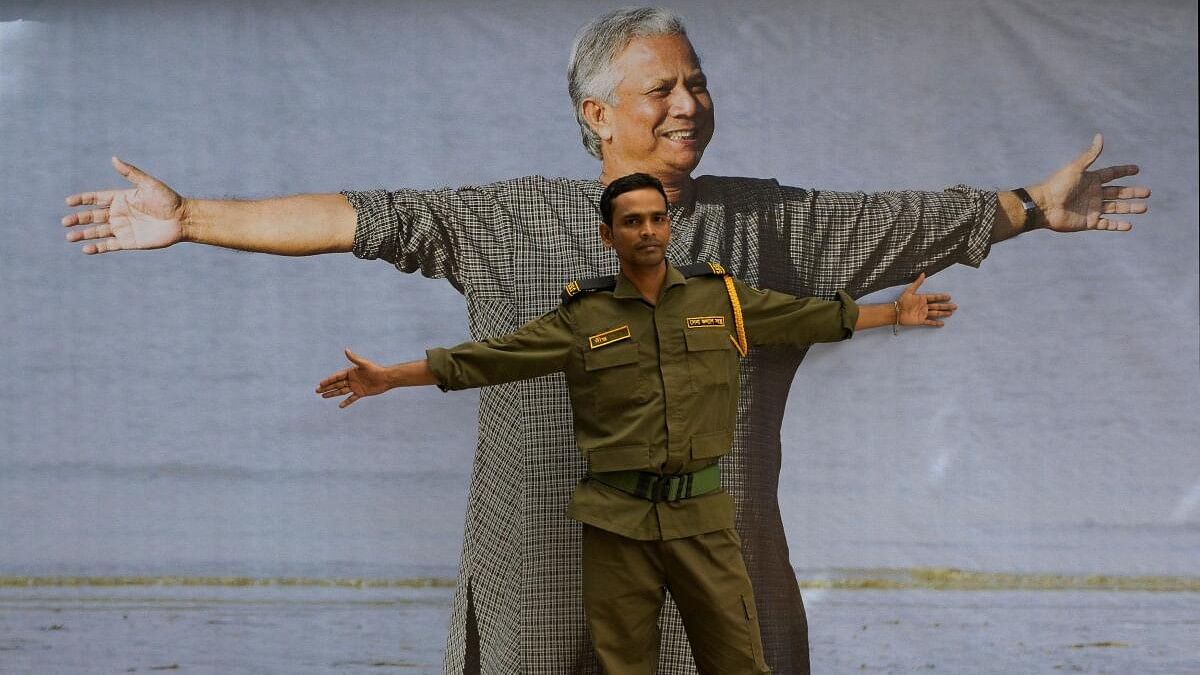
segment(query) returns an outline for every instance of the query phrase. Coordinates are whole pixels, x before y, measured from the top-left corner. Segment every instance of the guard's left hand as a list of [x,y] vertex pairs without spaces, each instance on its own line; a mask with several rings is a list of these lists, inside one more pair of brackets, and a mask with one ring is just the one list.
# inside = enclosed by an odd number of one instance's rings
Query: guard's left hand
[[392,387],[388,377],[386,367],[359,356],[347,348],[344,353],[353,366],[337,372],[322,380],[315,391],[324,398],[331,398],[344,395],[349,395],[339,403],[339,408],[344,408],[364,397],[384,393]]

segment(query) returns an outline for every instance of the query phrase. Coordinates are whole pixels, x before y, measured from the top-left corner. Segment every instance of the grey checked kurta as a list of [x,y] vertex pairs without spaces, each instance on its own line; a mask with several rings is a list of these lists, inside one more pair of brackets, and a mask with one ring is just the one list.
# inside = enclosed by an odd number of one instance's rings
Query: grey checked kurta
[[[481,389],[478,446],[472,476],[464,542],[444,664],[446,674],[480,671],[489,674],[596,673],[584,620],[580,574],[581,527],[566,518],[567,499],[586,467],[575,445],[565,378],[557,375]],[[837,193],[785,187],[772,180],[704,176],[697,179],[692,203],[671,205],[672,235],[668,256],[674,265],[716,260],[748,284],[802,296],[833,298],[840,289],[855,297],[960,263],[978,266],[988,252],[996,195],[961,186],[941,192]],[[597,231],[602,186],[598,181],[526,177],[483,186],[427,191],[345,192],[358,214],[354,253],[361,258],[386,260],[401,270],[449,280],[466,298],[473,339],[505,335],[556,306],[563,284],[571,279],[617,273],[617,257],[602,246]],[[767,661],[776,673],[808,673],[807,626],[777,504],[781,420],[793,376],[805,349],[754,349],[741,365],[742,386],[733,449],[722,461],[723,484],[734,497],[745,558],[755,589]],[[663,630],[660,673],[695,673],[678,614],[669,603],[660,622]]]

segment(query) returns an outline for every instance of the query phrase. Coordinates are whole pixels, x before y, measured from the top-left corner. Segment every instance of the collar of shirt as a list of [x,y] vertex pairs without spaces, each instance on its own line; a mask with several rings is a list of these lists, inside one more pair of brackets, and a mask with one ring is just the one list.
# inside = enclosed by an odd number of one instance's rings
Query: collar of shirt
[[[622,273],[618,273],[615,288],[612,296],[617,299],[642,299],[641,293],[633,283]],[[686,283],[685,277],[673,266],[668,263],[666,277],[659,296],[660,301],[670,287]]]

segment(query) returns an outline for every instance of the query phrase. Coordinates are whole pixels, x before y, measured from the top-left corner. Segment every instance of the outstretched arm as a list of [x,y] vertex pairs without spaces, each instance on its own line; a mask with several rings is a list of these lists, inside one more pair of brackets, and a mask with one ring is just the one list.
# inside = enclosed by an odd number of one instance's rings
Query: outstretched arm
[[916,292],[926,279],[922,272],[913,283],[909,284],[895,303],[888,303],[860,305],[858,319],[855,325],[855,331],[891,325],[943,327],[944,323],[941,319],[951,316],[958,307],[950,302],[952,296],[942,293],[921,294]]
[[327,398],[350,394],[338,406],[343,408],[366,396],[376,395],[401,386],[437,385],[444,390],[466,389],[523,380],[563,370],[574,345],[573,333],[557,309],[530,322],[511,334],[478,342],[468,342],[449,349],[435,348],[426,351],[427,359],[388,366],[383,366],[358,356],[347,349],[345,354],[354,366],[337,372],[321,381],[315,392]]
[[1133,226],[1121,216],[1144,213],[1149,209],[1144,200],[1152,194],[1148,186],[1108,185],[1113,181],[1139,173],[1138,165],[1121,165],[1090,169],[1103,150],[1103,136],[1097,133],[1090,147],[1043,182],[1028,187],[1027,191],[1037,207],[1031,222],[1027,217],[1022,200],[1013,192],[998,193],[998,210],[991,237],[994,243],[1033,229],[1047,228],[1057,232],[1073,232],[1089,230],[1127,231]]
[[440,382],[430,369],[426,359],[387,366],[383,366],[355,354],[347,347],[345,354],[353,367],[336,372],[320,382],[315,391],[324,398],[331,398],[348,394],[347,398],[339,402],[339,408],[345,408],[361,398],[381,394],[396,387],[436,385]]
[[993,193],[959,185],[940,192],[843,193],[780,187],[775,230],[763,230],[779,244],[760,248],[765,285],[799,296],[833,297],[841,290],[855,297],[910,281],[921,271],[931,275],[957,262],[978,267],[994,243],[1042,226],[1062,233],[1093,229],[1124,231],[1132,227],[1123,215],[1145,213],[1149,187],[1110,184],[1138,172],[1136,165],[1126,165],[1092,169],[1103,148],[1103,138],[1097,134],[1092,146],[1043,182],[1026,187],[1036,205],[1033,221],[1027,223],[1023,203],[1011,192]]
[[184,241],[244,250],[294,256],[351,251],[357,215],[344,197],[338,194],[309,194],[250,201],[189,199],[181,196],[163,182],[132,165],[112,157],[113,168],[133,184],[132,188],[77,193],[66,198],[66,205],[93,207],[66,215],[61,222],[68,228],[67,241],[89,241],[82,249],[85,254],[162,248]]

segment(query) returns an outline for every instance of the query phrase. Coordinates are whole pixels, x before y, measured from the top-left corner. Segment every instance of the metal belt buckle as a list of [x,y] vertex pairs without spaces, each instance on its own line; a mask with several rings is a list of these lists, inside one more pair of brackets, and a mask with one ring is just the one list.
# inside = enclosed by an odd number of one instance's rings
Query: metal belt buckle
[[656,491],[656,501],[668,502],[671,501],[676,501],[683,498],[682,487],[685,483],[686,477],[677,475],[669,476],[663,475],[658,480],[658,485]]
[[664,502],[671,501],[671,477],[665,475],[658,478],[655,493],[655,501]]

